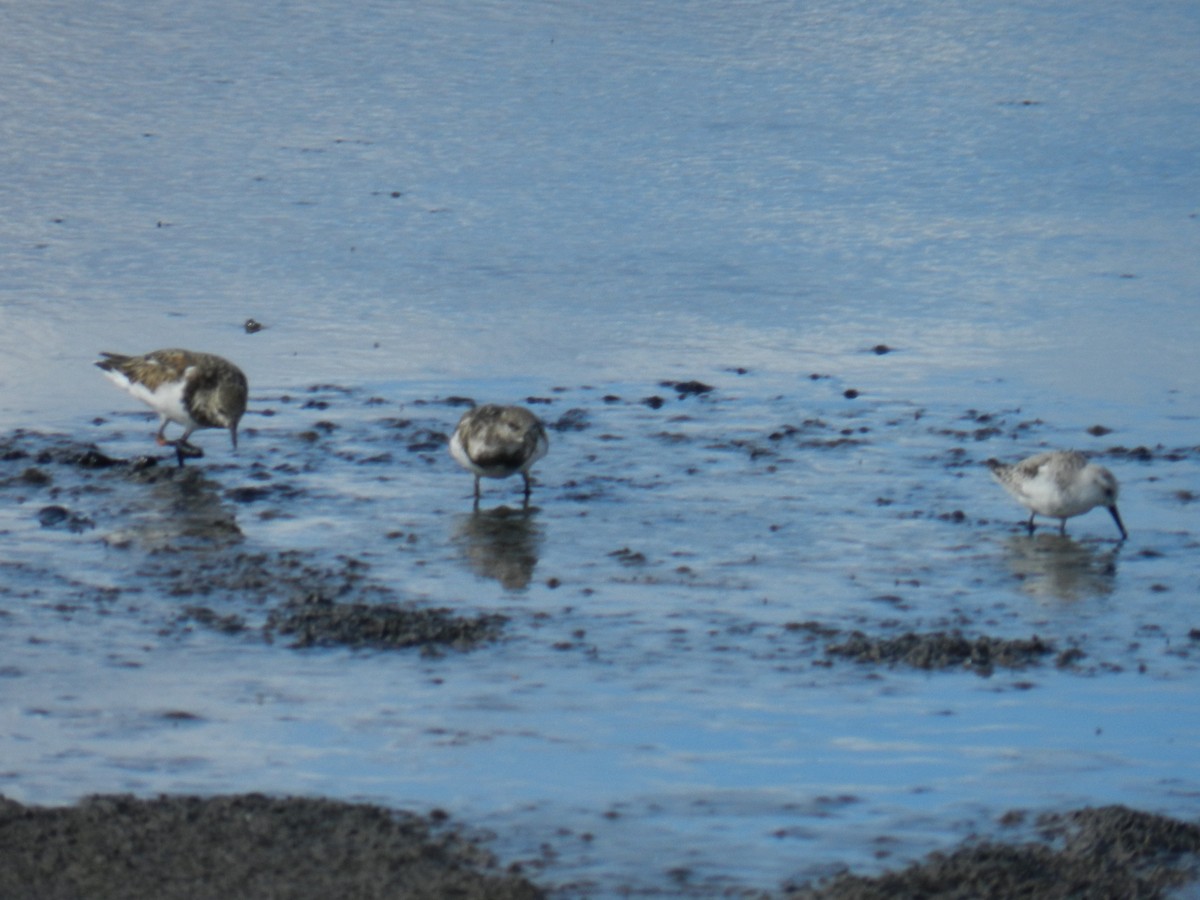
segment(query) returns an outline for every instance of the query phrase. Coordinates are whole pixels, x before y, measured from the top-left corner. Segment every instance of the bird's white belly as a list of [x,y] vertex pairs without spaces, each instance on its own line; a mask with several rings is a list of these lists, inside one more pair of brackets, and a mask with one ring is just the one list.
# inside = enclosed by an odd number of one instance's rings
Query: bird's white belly
[[187,427],[195,425],[184,404],[184,389],[186,381],[165,382],[156,389],[151,390],[141,383],[132,381],[122,373],[114,371],[104,371],[105,375],[116,384],[133,396],[146,404],[162,417]]
[[1069,518],[1086,512],[1095,506],[1095,503],[1073,491],[1064,489],[1051,478],[1037,478],[1024,485],[1022,493],[1022,503],[1032,511],[1045,516],[1059,518]]
[[459,433],[456,431],[452,436],[449,447],[449,450],[453,458],[462,466],[476,475],[483,476],[487,474],[471,459],[461,441]]

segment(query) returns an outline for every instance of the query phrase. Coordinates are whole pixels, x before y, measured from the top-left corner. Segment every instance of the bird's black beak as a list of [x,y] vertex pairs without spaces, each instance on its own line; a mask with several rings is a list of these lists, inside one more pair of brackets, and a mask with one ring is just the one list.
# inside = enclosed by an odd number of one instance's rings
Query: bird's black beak
[[1122,540],[1129,538],[1127,532],[1119,514],[1117,507],[1113,505],[1108,507],[1108,509],[1118,528],[1121,534]]

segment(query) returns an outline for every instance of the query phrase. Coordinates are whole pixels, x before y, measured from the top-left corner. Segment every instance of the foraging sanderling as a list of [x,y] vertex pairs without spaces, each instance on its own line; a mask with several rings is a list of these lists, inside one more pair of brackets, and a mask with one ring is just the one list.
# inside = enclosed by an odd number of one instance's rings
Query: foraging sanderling
[[1084,454],[1072,450],[1041,453],[1011,465],[990,458],[986,463],[999,483],[1019,502],[1031,512],[1028,525],[1030,534],[1034,531],[1034,516],[1038,514],[1061,519],[1060,533],[1065,534],[1066,519],[1083,514],[1098,506],[1104,506],[1111,513],[1124,541],[1128,536],[1116,506],[1119,491],[1117,480],[1108,469],[1088,460]]
[[[187,456],[200,457],[204,452],[187,441],[194,430],[202,428],[224,428],[229,430],[233,447],[237,448],[237,426],[246,409],[248,386],[246,376],[236,365],[217,355],[178,349],[161,349],[139,356],[131,356],[105,352],[96,364],[110,380],[152,408],[161,418],[156,440],[160,446],[174,446],[180,467]],[[171,420],[185,427],[183,434],[175,441],[168,441],[163,433]]]
[[520,472],[524,480],[524,496],[527,504],[531,490],[529,469],[548,452],[548,438],[541,420],[525,407],[488,404],[469,409],[461,418],[450,440],[449,451],[456,461],[475,475],[475,504],[480,500],[480,477],[504,478]]

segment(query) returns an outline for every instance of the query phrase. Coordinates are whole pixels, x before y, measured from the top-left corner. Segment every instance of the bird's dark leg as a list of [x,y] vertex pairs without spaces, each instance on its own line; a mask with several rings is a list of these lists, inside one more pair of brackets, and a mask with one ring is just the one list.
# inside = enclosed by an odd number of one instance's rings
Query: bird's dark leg
[[480,476],[476,475],[475,477],[474,494],[474,509],[478,511],[481,496],[480,487]]
[[1064,536],[1066,535],[1065,528],[1066,522],[1066,518],[1062,518],[1060,522],[1060,534]]
[[202,448],[188,443],[184,437],[168,443],[175,448],[179,466],[183,467],[185,458],[200,458],[204,456]]
[[1035,526],[1034,522],[1035,514],[1031,513],[1029,520],[1027,524],[1028,533],[1031,535],[1035,532]]

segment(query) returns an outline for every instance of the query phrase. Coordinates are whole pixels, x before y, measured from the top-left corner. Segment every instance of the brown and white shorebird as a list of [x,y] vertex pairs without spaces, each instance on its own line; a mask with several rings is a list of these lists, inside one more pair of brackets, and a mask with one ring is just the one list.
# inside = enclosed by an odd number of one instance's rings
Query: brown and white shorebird
[[[223,428],[229,430],[233,447],[237,448],[237,428],[247,406],[248,383],[245,375],[236,365],[217,355],[180,349],[160,349],[137,357],[105,352],[96,364],[111,381],[151,407],[160,416],[160,426],[156,435],[158,445],[175,447],[179,466],[183,465],[186,456],[203,456],[203,450],[187,442],[193,431],[203,428]],[[166,439],[165,430],[168,422],[175,422],[184,427],[183,434],[173,442]]]
[[986,463],[994,476],[1007,492],[1030,511],[1028,526],[1030,534],[1034,531],[1034,518],[1037,514],[1060,519],[1060,533],[1065,534],[1066,519],[1086,513],[1099,505],[1107,508],[1120,531],[1122,540],[1128,537],[1116,505],[1119,491],[1117,480],[1107,468],[1091,462],[1083,453],[1071,450],[1044,452],[1011,465],[990,458]]
[[475,475],[475,503],[477,507],[480,499],[480,477],[505,478],[519,472],[523,476],[525,501],[527,505],[531,490],[530,467],[547,453],[549,444],[545,428],[539,418],[523,406],[486,404],[469,409],[461,418],[450,440],[449,452],[457,462]]

